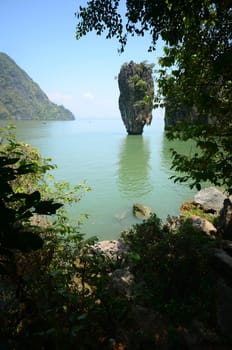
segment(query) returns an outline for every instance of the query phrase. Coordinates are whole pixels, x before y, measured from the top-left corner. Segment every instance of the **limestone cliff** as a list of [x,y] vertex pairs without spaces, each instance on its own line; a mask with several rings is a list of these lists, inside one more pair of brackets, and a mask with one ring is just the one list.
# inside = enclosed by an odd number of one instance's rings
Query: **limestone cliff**
[[0,120],[28,120],[32,119],[39,120],[71,120],[75,119],[73,114],[69,110],[62,106],[59,106],[51,102],[46,95],[34,81],[28,76],[26,72],[21,69],[9,56],[4,53],[0,53]]
[[185,122],[190,123],[190,124],[198,121],[198,115],[197,110],[194,106],[191,108],[186,108],[178,107],[178,103],[176,105],[174,101],[173,104],[169,102],[166,107],[165,110],[165,116],[164,120],[165,124],[165,129],[176,126],[179,122]]
[[123,121],[128,134],[142,134],[145,123],[147,125],[151,124],[152,119],[152,115],[154,92],[154,83],[152,75],[153,64],[148,64],[144,62],[137,64],[132,61],[130,63],[126,63],[122,65],[120,72],[118,76],[118,83],[120,92],[119,101],[119,107],[121,115]]

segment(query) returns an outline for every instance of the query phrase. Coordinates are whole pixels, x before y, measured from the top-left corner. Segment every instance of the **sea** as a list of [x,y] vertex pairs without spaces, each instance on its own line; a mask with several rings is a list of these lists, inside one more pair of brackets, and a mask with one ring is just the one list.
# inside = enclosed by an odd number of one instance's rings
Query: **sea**
[[99,240],[109,240],[119,238],[122,231],[127,230],[142,220],[134,217],[132,210],[134,203],[139,203],[150,207],[153,212],[164,222],[168,215],[178,215],[181,204],[185,201],[191,200],[196,191],[189,188],[187,184],[174,183],[170,177],[175,174],[171,167],[171,156],[170,147],[189,155],[192,151],[192,142],[184,143],[177,141],[168,141],[165,135],[163,111],[156,111],[153,116],[152,125],[144,127],[143,135],[128,135],[121,118],[78,118],[72,121],[15,121],[17,140],[36,146],[43,158],[49,157],[57,167],[52,173],[57,181],[67,181],[72,185],[77,185],[83,182],[92,189],[84,195],[78,203],[67,210],[71,221],[77,219],[83,214],[88,214],[88,218],[81,224],[80,231],[87,237],[97,236]]

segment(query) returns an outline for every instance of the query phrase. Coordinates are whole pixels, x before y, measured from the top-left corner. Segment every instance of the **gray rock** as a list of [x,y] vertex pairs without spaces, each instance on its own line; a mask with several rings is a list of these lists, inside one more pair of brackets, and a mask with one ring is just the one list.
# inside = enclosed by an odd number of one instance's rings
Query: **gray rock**
[[120,239],[116,240],[107,240],[101,241],[95,244],[93,247],[94,250],[98,250],[106,255],[108,258],[113,259],[117,259],[123,255],[127,250],[127,247],[125,243]]
[[203,210],[215,213],[215,214],[219,214],[220,211],[223,207],[224,200],[226,199],[226,195],[221,191],[214,187],[211,187],[203,189],[196,194],[193,201],[196,204],[200,204],[203,209]]
[[110,288],[113,291],[120,295],[125,296],[129,299],[132,297],[131,291],[131,287],[133,283],[134,279],[134,275],[130,272],[129,267],[127,267],[122,269],[118,269],[109,274],[109,277],[111,277]]
[[[128,299],[132,297],[131,292],[131,286],[133,282],[134,277],[130,270],[128,266],[127,267],[120,269],[115,270],[107,275],[111,278],[108,286],[112,293],[120,294],[127,297]],[[124,253],[128,251],[127,245],[120,239],[116,240],[109,240],[101,241],[97,243],[93,246],[93,250],[101,251],[105,256],[114,261],[122,258]]]

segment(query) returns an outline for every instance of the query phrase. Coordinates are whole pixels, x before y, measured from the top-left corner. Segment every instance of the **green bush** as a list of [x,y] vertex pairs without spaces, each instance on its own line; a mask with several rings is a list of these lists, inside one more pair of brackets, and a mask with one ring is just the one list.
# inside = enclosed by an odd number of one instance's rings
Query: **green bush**
[[159,218],[154,213],[148,220],[136,225],[126,234],[124,234],[124,239],[130,247],[129,262],[135,275],[135,279],[134,292],[138,302],[150,307],[164,314],[175,323],[192,321],[194,317],[206,320],[210,320],[213,306],[213,276],[211,262],[212,253],[216,243],[194,229],[187,221],[179,228],[177,232],[169,232],[162,226]]

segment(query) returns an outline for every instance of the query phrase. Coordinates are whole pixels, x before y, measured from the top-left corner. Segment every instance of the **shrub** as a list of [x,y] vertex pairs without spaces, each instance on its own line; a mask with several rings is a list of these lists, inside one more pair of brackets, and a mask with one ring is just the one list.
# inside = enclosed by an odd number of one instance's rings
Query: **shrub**
[[132,270],[135,275],[135,279],[134,292],[138,302],[150,307],[165,314],[174,324],[180,322],[187,323],[195,317],[210,321],[213,304],[213,277],[211,265],[211,258],[216,242],[203,235],[188,224],[188,220],[181,226],[177,232],[169,232],[162,226],[159,218],[154,213],[148,220],[136,225],[126,234],[123,235],[124,239],[129,246],[130,253],[128,257]]

